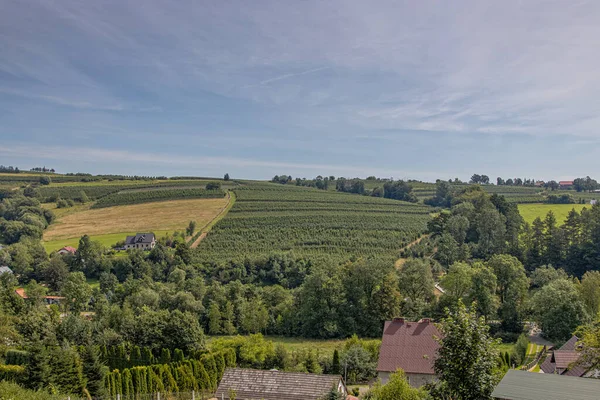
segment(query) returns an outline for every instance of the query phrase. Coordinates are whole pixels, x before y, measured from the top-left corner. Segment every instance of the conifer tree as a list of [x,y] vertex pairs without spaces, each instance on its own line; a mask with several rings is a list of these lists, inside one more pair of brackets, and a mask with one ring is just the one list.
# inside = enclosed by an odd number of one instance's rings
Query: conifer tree
[[171,354],[169,349],[168,348],[164,348],[162,349],[161,350],[160,363],[163,364],[167,364],[171,362]]
[[183,351],[179,349],[175,349],[174,351],[173,362],[180,362],[184,360],[185,359]]
[[82,351],[83,371],[85,377],[87,381],[86,387],[90,395],[96,398],[104,398],[106,392],[104,383],[109,369],[104,364],[101,359],[99,349],[91,345],[87,345]]
[[335,349],[333,355],[332,365],[331,372],[333,374],[340,374],[341,372],[341,367],[340,362],[339,353],[337,349]]
[[26,367],[27,385],[30,388],[35,389],[39,389],[47,386],[49,382],[50,374],[49,357],[46,349],[40,341],[35,341],[29,351],[29,362]]

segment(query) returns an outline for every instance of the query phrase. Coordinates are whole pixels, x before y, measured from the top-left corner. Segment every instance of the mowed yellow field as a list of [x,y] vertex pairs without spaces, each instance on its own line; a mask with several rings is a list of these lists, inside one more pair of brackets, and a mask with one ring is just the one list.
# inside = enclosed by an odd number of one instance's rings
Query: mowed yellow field
[[126,233],[137,232],[165,232],[185,229],[191,219],[196,221],[198,230],[211,221],[227,204],[227,197],[218,199],[200,199],[178,200],[113,207],[98,209],[85,209],[62,215],[45,232],[43,239],[48,250],[53,250],[53,243],[66,243],[68,239],[77,239],[86,234],[94,239],[104,236],[115,237],[115,234],[123,233],[123,240]]

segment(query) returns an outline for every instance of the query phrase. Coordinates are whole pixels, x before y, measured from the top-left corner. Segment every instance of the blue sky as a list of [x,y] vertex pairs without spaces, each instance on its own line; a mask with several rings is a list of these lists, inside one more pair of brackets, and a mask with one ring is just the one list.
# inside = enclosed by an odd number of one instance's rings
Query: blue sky
[[221,176],[226,172],[237,178],[266,178],[283,173],[306,177],[322,175],[409,178],[430,180],[482,173],[492,176],[565,179],[597,172],[600,149],[600,55],[600,1],[389,1],[161,1],[4,0],[0,14],[0,163],[27,167],[49,165],[62,172]]

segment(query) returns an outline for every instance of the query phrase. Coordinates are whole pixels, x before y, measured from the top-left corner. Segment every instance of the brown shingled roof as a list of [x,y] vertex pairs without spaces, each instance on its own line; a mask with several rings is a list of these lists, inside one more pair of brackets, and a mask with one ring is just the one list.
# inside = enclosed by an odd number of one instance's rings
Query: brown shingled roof
[[564,345],[559,348],[559,350],[576,350],[576,346],[579,339],[577,336],[572,336]]
[[425,319],[418,322],[407,322],[402,319],[395,319],[385,323],[377,370],[384,372],[392,372],[401,367],[406,373],[431,374],[435,374],[433,366],[440,346],[436,339],[441,337],[441,334],[434,324]]
[[215,398],[230,400],[229,395],[231,390],[235,391],[235,400],[318,400],[328,394],[332,388],[342,386],[344,391],[343,395],[347,394],[340,375],[326,375],[299,373],[233,368],[227,368],[215,394]]
[[554,360],[556,364],[556,368],[561,369],[565,369],[569,367],[569,365],[575,362],[579,359],[580,353],[574,350],[554,350]]

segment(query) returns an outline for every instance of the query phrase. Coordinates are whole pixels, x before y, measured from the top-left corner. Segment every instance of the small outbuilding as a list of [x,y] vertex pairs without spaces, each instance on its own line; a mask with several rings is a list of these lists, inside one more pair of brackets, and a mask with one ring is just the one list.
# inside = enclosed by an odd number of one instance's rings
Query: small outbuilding
[[260,370],[236,368],[227,368],[214,396],[219,400],[230,400],[234,398],[238,400],[320,400],[334,389],[346,397],[348,392],[341,376],[337,375],[327,375],[315,374]]
[[600,380],[596,379],[567,376],[562,375],[537,373],[510,369],[492,393],[492,397],[497,400],[598,400],[600,397]]

